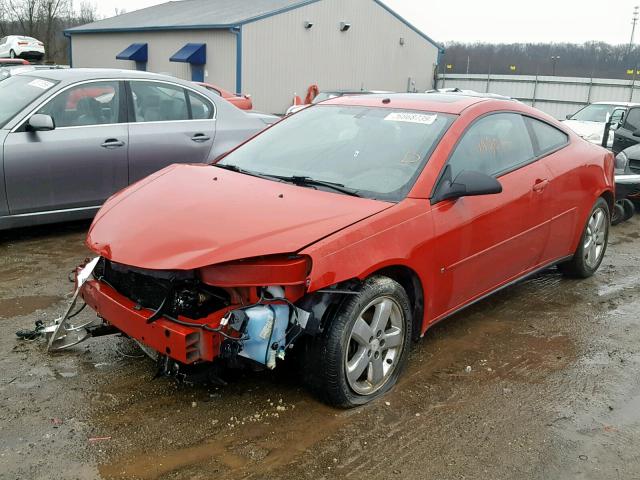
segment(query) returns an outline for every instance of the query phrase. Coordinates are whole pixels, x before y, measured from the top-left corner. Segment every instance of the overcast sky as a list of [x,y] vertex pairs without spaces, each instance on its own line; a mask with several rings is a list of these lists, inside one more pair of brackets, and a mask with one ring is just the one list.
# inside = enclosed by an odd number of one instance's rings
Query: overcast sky
[[[616,44],[629,42],[631,31],[631,18],[634,5],[640,4],[640,0],[537,0],[533,1],[503,0],[460,0],[447,2],[432,0],[385,0],[388,5],[435,40],[442,42],[455,41],[470,42],[474,41],[497,42],[579,42],[598,40]],[[166,0],[94,0],[101,16],[113,16],[116,8],[130,11],[161,3]],[[636,38],[640,41],[640,26]]]

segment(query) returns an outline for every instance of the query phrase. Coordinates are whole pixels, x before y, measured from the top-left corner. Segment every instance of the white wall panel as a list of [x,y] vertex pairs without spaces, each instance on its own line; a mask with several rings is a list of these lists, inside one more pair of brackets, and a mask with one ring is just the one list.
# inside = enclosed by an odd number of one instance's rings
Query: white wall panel
[[[325,0],[243,26],[243,90],[253,95],[255,108],[272,113],[282,113],[291,105],[294,92],[304,98],[309,85],[318,84],[321,90],[340,89],[362,89],[406,92],[410,76],[415,82],[419,92],[432,88],[434,66],[437,61],[438,49],[372,0]],[[339,32],[339,22],[351,23],[351,28],[346,32]],[[304,21],[314,22],[313,28],[305,30]],[[401,36],[405,41],[405,46],[399,44]]]
[[487,75],[479,74],[440,74],[438,81],[438,88],[450,88],[454,87],[473,90],[484,93],[496,93],[518,99],[529,105],[533,105],[543,111],[559,119],[564,119],[567,114],[573,113],[588,103],[607,101],[622,102],[629,102],[633,87],[633,102],[640,102],[640,78],[635,81],[629,80],[607,79],[596,79],[572,77],[535,76],[513,75],[491,75],[487,91]]

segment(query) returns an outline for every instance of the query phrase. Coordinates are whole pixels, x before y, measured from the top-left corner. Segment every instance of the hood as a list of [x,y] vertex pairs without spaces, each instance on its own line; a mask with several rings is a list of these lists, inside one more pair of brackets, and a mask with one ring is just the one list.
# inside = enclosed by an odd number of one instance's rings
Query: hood
[[341,229],[391,207],[391,203],[354,197],[262,179],[205,165],[172,165],[111,197],[97,215],[87,237],[87,246],[96,253],[118,263],[148,269],[166,269],[188,270],[232,260],[268,255],[295,252]]
[[577,134],[583,138],[594,143],[598,143],[602,141],[602,137],[604,133],[604,123],[572,120],[564,120],[562,123],[571,129]]

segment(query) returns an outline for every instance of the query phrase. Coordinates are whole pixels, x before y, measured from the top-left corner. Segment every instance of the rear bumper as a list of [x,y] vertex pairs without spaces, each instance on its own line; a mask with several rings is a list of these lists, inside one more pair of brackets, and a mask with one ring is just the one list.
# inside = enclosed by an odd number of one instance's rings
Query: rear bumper
[[43,47],[26,47],[22,48],[18,48],[15,52],[18,57],[30,58],[35,57],[40,57],[44,56],[45,51]]
[[[96,280],[88,280],[82,288],[81,295],[84,300],[105,322],[131,337],[154,349],[160,353],[185,364],[190,364],[201,361],[211,361],[219,355],[221,339],[219,334],[194,327],[187,327],[161,318],[148,325],[147,320],[153,313],[147,310],[136,310],[134,303],[107,285]],[[203,322],[184,319],[192,323],[201,323],[213,326],[220,321],[225,312],[218,312],[215,318],[209,317]]]
[[636,174],[619,174],[615,175],[616,195],[616,200],[620,200],[628,197],[629,196],[634,196],[640,193],[640,175]]

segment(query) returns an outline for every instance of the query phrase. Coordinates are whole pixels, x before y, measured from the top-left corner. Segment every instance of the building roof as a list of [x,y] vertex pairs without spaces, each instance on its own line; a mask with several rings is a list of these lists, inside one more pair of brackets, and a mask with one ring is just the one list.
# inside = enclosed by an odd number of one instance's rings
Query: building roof
[[134,11],[66,30],[71,33],[134,30],[151,30],[199,28],[229,28],[270,16],[313,3],[320,0],[183,0],[169,2]]
[[[135,11],[65,30],[66,35],[77,33],[99,33],[131,31],[230,28],[259,20],[314,3],[321,0],[182,0],[169,2]],[[380,0],[372,0],[377,4],[439,49],[443,51],[443,47],[399,15]]]

